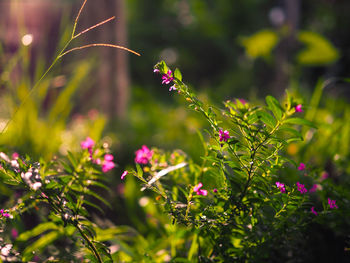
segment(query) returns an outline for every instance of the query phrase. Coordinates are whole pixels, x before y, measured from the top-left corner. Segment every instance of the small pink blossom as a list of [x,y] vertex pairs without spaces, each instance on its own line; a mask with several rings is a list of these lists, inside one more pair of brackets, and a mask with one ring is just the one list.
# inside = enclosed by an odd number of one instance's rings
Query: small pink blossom
[[217,193],[218,191],[215,187],[213,190],[214,193]]
[[12,159],[13,159],[15,160],[19,158],[19,154],[16,152],[15,151],[12,155]]
[[238,100],[244,105],[248,102],[244,99],[240,98]]
[[298,192],[299,190],[301,194],[303,194],[307,192],[307,190],[304,185],[299,183],[300,182],[295,183],[297,184],[298,190]]
[[285,193],[286,192],[285,187],[286,186],[282,183],[278,182],[276,182],[276,186],[280,189],[281,193]]
[[329,176],[329,175],[325,170],[323,173],[322,171],[321,178],[323,180],[324,180],[328,178]]
[[197,195],[201,195],[206,196],[208,194],[207,190],[201,189],[200,189],[203,185],[201,182],[199,183],[193,188],[194,192],[196,192]]
[[159,69],[154,69],[153,72],[155,73],[159,73],[160,72]]
[[315,208],[313,207],[311,207],[311,212],[315,215],[317,216],[318,214],[315,210]]
[[128,171],[124,171],[121,176],[121,180],[124,180],[125,177],[128,173]]
[[112,160],[114,159],[113,155],[109,154],[107,154],[104,156],[104,160],[102,164],[102,170],[103,172],[107,172],[114,168],[115,167],[115,163]]
[[328,199],[328,203],[331,209],[335,209],[334,208],[338,209],[338,206],[336,204],[336,200],[331,200],[329,197]]
[[167,73],[162,76],[162,84],[168,84],[175,79],[172,77],[172,71],[169,69]]
[[299,104],[295,106],[295,112],[302,112],[303,110],[302,111],[302,106],[303,105]]
[[201,183],[199,183],[194,187],[193,191],[196,192],[204,185],[200,182]]
[[86,140],[81,142],[81,147],[84,149],[92,149],[93,145],[94,147],[95,142],[89,137],[87,137]]
[[140,149],[135,152],[136,156],[135,158],[135,162],[139,164],[147,164],[151,159],[153,155],[153,151],[152,151],[145,145],[143,145],[141,149]]
[[18,232],[16,228],[12,228],[11,233],[12,238],[16,239],[18,236]]
[[175,86],[176,85],[172,85],[169,89],[169,91],[176,90],[177,90]]
[[309,191],[310,193],[315,192],[316,192],[316,191],[318,187],[318,185],[317,184],[313,184],[312,188],[309,189]]
[[300,166],[299,164],[298,170],[303,171],[301,170],[305,170],[306,166],[304,163],[300,163]]
[[226,142],[230,137],[229,133],[227,130],[223,131],[223,130],[219,130],[219,141],[222,142],[220,141],[224,141]]
[[202,190],[201,188],[200,190],[196,192],[198,196],[199,195],[207,196],[208,193],[207,190],[202,189],[204,190]]
[[9,214],[5,212],[4,213],[4,209],[1,209],[0,212],[1,216],[8,218],[10,217],[10,214]]

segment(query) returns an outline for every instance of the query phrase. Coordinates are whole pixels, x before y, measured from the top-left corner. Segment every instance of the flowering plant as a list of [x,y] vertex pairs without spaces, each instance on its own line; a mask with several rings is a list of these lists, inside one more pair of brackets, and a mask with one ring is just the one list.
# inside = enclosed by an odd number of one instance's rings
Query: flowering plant
[[[301,117],[301,104],[297,104],[289,94],[282,105],[272,96],[266,96],[266,106],[256,106],[240,99],[229,100],[224,103],[225,109],[217,109],[200,101],[182,80],[182,73],[177,69],[171,71],[163,61],[155,66],[154,72],[162,75],[163,83],[172,85],[172,89],[188,102],[190,108],[198,112],[207,120],[211,127],[206,141],[200,134],[203,145],[202,163],[196,163],[189,157],[182,153],[180,158],[175,158],[175,153],[167,154],[154,147],[146,162],[137,161],[144,148],[151,152],[146,146],[136,152],[136,170],[127,171],[134,175],[144,183],[142,190],[150,189],[159,195],[156,199],[160,202],[176,223],[187,226],[193,234],[187,259],[192,261],[195,257],[204,262],[231,262],[235,260],[241,262],[249,260],[256,262],[268,259],[273,254],[287,260],[289,256],[282,252],[289,248],[292,254],[297,252],[295,246],[299,242],[301,231],[306,224],[329,210],[324,204],[325,211],[316,211],[307,189],[308,185],[300,183],[303,178],[292,180],[285,177],[286,171],[291,169],[295,175],[306,168],[305,164],[298,165],[285,154],[284,150],[290,143],[303,140],[300,130],[304,126],[316,130],[315,124]],[[324,198],[323,203],[328,203],[331,209],[338,208],[333,200]],[[314,185],[309,186],[315,192]]]

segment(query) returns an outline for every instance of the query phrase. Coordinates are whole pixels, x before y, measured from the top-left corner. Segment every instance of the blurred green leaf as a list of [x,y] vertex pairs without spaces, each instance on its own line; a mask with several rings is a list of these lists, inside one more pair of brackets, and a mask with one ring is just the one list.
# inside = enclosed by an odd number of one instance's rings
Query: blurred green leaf
[[241,39],[241,44],[245,47],[246,53],[248,56],[253,58],[264,57],[270,55],[273,49],[277,44],[279,40],[277,33],[271,30],[263,30],[256,33],[249,37],[245,37]]
[[333,63],[339,58],[339,53],[337,49],[332,45],[332,43],[322,36],[314,32],[307,31],[303,31],[298,34],[298,40],[303,43],[307,46],[297,54],[297,59],[298,63],[305,65],[325,65]]

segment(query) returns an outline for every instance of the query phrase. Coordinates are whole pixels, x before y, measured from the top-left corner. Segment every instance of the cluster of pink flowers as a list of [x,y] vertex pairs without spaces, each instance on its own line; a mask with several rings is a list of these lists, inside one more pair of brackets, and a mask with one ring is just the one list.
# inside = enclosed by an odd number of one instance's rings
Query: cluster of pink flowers
[[200,189],[203,185],[201,182],[199,183],[194,187],[193,191],[196,192],[197,195],[201,195],[206,196],[208,194],[207,190],[201,189]]
[[328,199],[328,203],[331,209],[335,209],[334,208],[338,209],[338,206],[336,204],[336,200],[331,200],[329,197]]
[[283,183],[277,182],[276,181],[276,186],[280,189],[281,193],[285,193],[286,192],[285,185]]
[[135,158],[135,162],[139,164],[148,164],[150,160],[151,160],[153,155],[153,151],[149,149],[146,145],[143,145],[141,149],[140,149],[135,152],[136,156]]
[[302,171],[305,170],[306,166],[304,163],[300,163],[298,169],[298,170]]
[[114,168],[115,167],[115,163],[113,161],[114,158],[113,155],[109,154],[106,154],[104,157],[104,161],[102,163],[102,170],[103,172],[107,172]]
[[9,218],[10,216],[11,215],[5,212],[4,213],[4,209],[1,209],[0,211],[0,215],[3,217]]
[[220,142],[224,141],[226,142],[230,137],[229,133],[226,129],[224,132],[223,130],[219,130],[219,140]]
[[[94,140],[93,140],[89,137],[88,137],[83,141],[81,143],[81,148],[83,149],[87,149],[90,155],[90,159],[93,160],[91,161],[97,164],[101,164],[101,160],[99,159],[94,160],[93,157],[93,148],[95,144]],[[107,172],[114,168],[115,167],[115,163],[113,161],[114,157],[110,154],[106,154],[104,157],[104,159],[102,162],[102,170],[103,172]]]
[[83,149],[87,149],[90,154],[90,158],[92,159],[92,149],[95,143],[90,137],[87,137],[84,142],[83,140],[81,143],[81,148]]
[[[170,84],[174,79],[173,75],[171,70],[169,69],[167,73],[162,75],[162,84]],[[175,85],[174,85],[169,88],[169,91],[176,90],[176,89]],[[157,69],[154,69],[155,74],[156,73],[157,73],[161,72]]]
[[307,192],[307,190],[304,185],[298,182],[296,184],[298,188],[298,192],[299,190],[301,194],[303,194]]

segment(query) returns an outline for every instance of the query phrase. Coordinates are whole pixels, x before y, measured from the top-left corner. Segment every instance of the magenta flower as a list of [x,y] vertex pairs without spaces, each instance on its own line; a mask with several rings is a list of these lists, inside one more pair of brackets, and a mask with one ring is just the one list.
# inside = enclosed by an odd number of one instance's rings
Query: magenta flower
[[323,173],[322,171],[321,178],[323,180],[324,180],[328,178],[329,176],[329,175],[325,170]]
[[124,180],[125,177],[128,173],[128,171],[124,171],[121,176],[121,180]]
[[298,170],[303,171],[301,170],[305,170],[306,167],[304,163],[300,163],[299,168],[298,166]]
[[109,154],[107,154],[104,156],[104,160],[102,164],[102,171],[106,173],[107,172],[114,168],[115,167],[115,163],[112,160],[114,159],[113,155]]
[[159,69],[154,69],[153,72],[155,73],[159,73],[160,72]]
[[296,184],[298,188],[298,192],[299,190],[301,194],[303,194],[307,192],[307,190],[304,185],[299,183],[298,181]]
[[88,149],[88,150],[92,149],[93,145],[94,147],[95,142],[89,137],[87,137],[86,140],[81,142],[81,148],[84,149]]
[[5,212],[4,213],[4,209],[1,209],[0,211],[0,215],[4,217],[9,218],[10,216],[11,215]]
[[302,111],[302,106],[303,105],[299,104],[295,106],[295,112],[302,112],[303,110]]
[[217,193],[218,191],[215,187],[213,190],[214,193]]
[[315,208],[313,207],[311,207],[311,212],[315,215],[317,216],[318,214],[315,210]]
[[219,130],[219,141],[222,142],[220,141],[224,141],[226,142],[230,137],[229,133],[227,130],[223,131],[223,130]]
[[153,151],[149,150],[149,148],[145,145],[143,145],[141,149],[140,149],[135,152],[136,156],[135,158],[135,162],[139,164],[147,164],[151,159],[153,155]]
[[18,236],[18,232],[16,228],[12,228],[11,233],[12,238],[16,239]]
[[318,186],[316,185],[318,184],[314,184],[312,187],[312,188],[309,189],[309,191],[310,193],[315,192],[316,192]]
[[201,189],[199,189],[203,186],[201,182],[199,183],[195,186],[193,190],[194,190],[194,193],[195,191],[197,195],[201,195],[206,196],[208,194],[207,190]]
[[328,199],[328,203],[331,209],[335,209],[334,208],[338,209],[338,206],[336,204],[336,200],[331,200],[329,197]]
[[285,187],[286,186],[282,183],[278,182],[276,182],[276,186],[280,189],[281,193],[285,193],[286,192]]
[[15,160],[19,158],[19,154],[16,152],[15,151],[12,155],[12,159]]
[[169,69],[167,73],[162,76],[162,84],[168,84],[175,79],[172,77],[172,71]]

